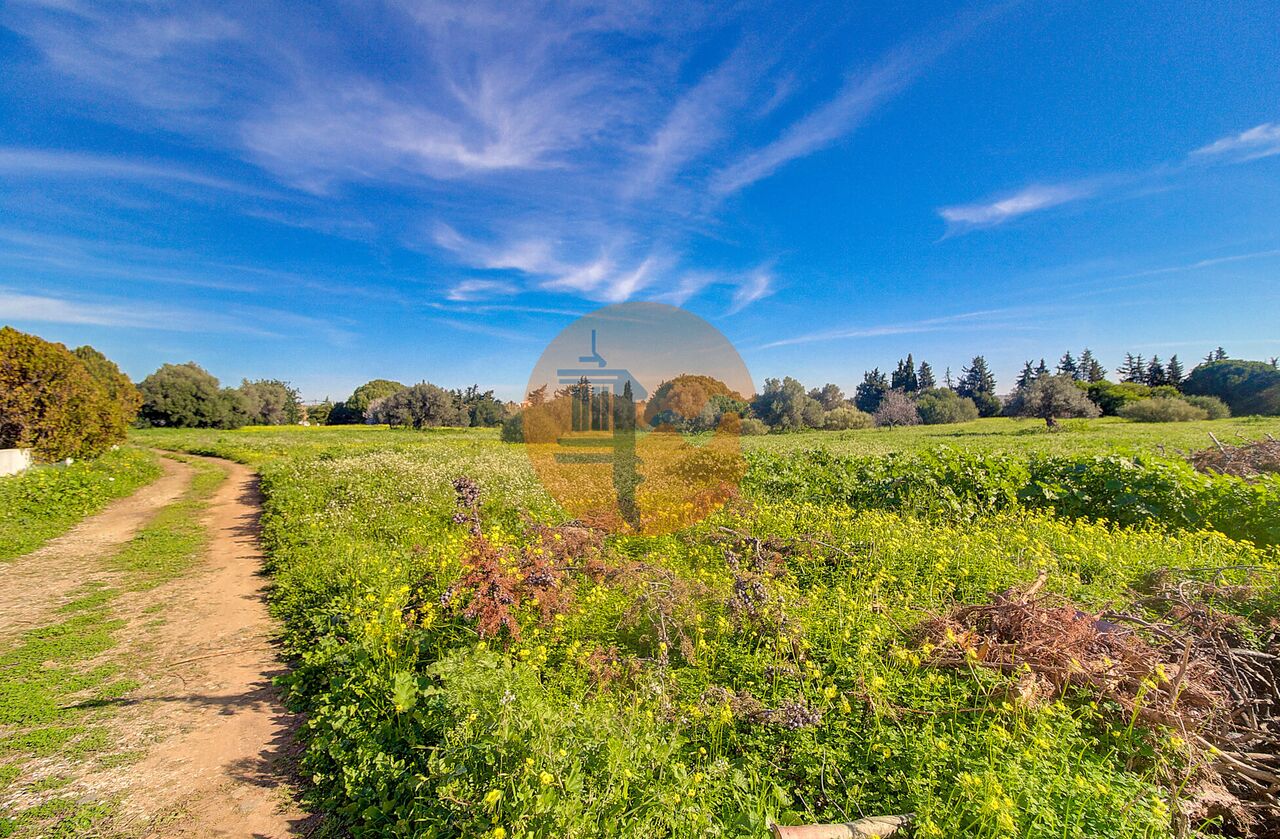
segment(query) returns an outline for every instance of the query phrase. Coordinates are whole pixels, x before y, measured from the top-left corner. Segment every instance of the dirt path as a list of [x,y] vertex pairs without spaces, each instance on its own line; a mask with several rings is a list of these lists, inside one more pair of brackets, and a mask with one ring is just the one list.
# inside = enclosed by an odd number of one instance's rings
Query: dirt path
[[261,501],[257,478],[249,468],[228,461],[198,458],[227,472],[227,478],[207,501],[201,521],[208,533],[207,551],[195,565],[177,577],[153,587],[131,585],[128,571],[112,571],[103,560],[116,552],[166,505],[181,500],[196,470],[189,464],[163,458],[163,477],[116,503],[37,551],[0,567],[0,650],[9,635],[58,620],[52,612],[86,582],[102,581],[111,587],[110,616],[123,622],[113,633],[116,644],[84,667],[111,666],[139,685],[124,696],[103,702],[93,724],[103,730],[106,750],[119,761],[68,759],[58,755],[34,759],[24,768],[36,778],[65,778],[60,792],[82,802],[117,802],[103,828],[106,835],[136,837],[278,837],[310,835],[320,822],[299,807],[294,780],[296,717],[286,712],[272,678],[284,671],[272,643],[273,628],[265,601],[266,583],[258,538]]
[[[246,466],[215,460],[230,475],[210,501],[205,520],[211,538],[206,561],[191,574],[121,605],[132,613],[129,643],[151,662],[144,685],[129,696],[130,711],[122,716],[121,737],[140,736],[152,740],[143,759],[127,768],[128,785],[123,812],[137,834],[160,837],[278,837],[309,834],[316,822],[297,806],[291,783],[295,718],[286,712],[271,679],[283,670],[270,643],[272,628],[265,602],[258,528],[261,500],[256,476]],[[165,621],[148,634],[144,617],[159,613]]]
[[87,518],[66,533],[50,541],[36,551],[0,565],[0,643],[28,628],[48,623],[50,613],[69,599],[69,593],[90,581],[107,579],[112,575],[95,561],[112,553],[129,540],[163,507],[177,499],[190,485],[193,470],[185,464],[161,457],[162,476],[129,496],[113,501],[100,512]]

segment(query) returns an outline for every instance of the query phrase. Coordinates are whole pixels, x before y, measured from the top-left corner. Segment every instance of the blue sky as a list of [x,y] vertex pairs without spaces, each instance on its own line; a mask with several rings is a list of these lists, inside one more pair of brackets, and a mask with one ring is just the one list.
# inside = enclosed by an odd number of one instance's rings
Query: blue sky
[[738,346],[755,379],[792,374],[811,386],[833,380],[851,391],[866,367],[886,367],[910,351],[944,371],[985,353],[1005,389],[1024,359],[1090,346],[1110,368],[1128,351],[1194,360],[1221,343],[1235,357],[1280,356],[1280,28],[1274,2],[813,3],[688,5],[364,2],[293,4],[12,0],[0,5],[0,321],[71,345],[93,343],[139,379],[163,362],[197,360],[229,384],[248,376],[292,379],[308,398],[341,398],[370,377],[492,387],[517,398],[542,348],[577,315],[622,299],[675,302],[706,318]]

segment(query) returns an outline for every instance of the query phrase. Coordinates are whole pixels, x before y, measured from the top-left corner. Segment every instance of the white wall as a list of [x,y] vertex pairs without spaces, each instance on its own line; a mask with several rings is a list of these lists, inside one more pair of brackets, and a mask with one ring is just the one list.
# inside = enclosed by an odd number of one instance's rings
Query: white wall
[[32,462],[30,449],[0,449],[0,476],[15,474],[23,471],[29,467]]

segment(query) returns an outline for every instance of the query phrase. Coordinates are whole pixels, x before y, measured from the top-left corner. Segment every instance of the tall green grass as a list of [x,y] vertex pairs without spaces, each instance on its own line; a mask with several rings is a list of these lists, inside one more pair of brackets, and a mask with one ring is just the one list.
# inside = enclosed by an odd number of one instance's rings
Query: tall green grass
[[[480,483],[484,539],[498,550],[539,549],[538,525],[564,516],[537,483],[521,449],[472,432],[414,433],[325,429],[164,435],[165,444],[258,463],[266,496],[264,533],[275,580],[273,606],[297,665],[289,680],[292,703],[307,714],[305,768],[315,783],[313,799],[359,835],[530,837],[766,836],[768,822],[844,821],[868,813],[915,812],[918,836],[1171,837],[1169,780],[1187,767],[1184,748],[1171,732],[1136,730],[1086,693],[1041,703],[1015,701],[1014,678],[980,670],[931,670],[912,629],[922,617],[1049,574],[1046,590],[1090,608],[1134,607],[1135,592],[1159,569],[1222,569],[1225,581],[1244,582],[1248,567],[1265,569],[1256,598],[1235,608],[1255,621],[1276,616],[1280,559],[1257,530],[1270,520],[1271,485],[1204,479],[1161,457],[1098,458],[1090,442],[1081,453],[1034,457],[1006,438],[1004,455],[930,451],[888,459],[761,451],[753,455],[743,500],[689,531],[662,537],[616,536],[604,548],[613,577],[568,573],[563,594],[568,606],[548,620],[528,601],[515,615],[521,635],[478,639],[475,624],[452,605],[470,542],[465,527],[453,521],[453,478],[468,474]],[[757,573],[751,539],[783,551],[783,561]],[[1210,510],[1206,501],[1236,492],[1241,496]],[[1211,528],[1220,525],[1252,538],[1238,541]]]

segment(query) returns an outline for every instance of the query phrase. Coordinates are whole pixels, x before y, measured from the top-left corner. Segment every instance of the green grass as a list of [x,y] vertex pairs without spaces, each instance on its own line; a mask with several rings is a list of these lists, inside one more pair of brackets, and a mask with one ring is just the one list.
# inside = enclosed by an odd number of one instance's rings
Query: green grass
[[1166,454],[1171,456],[1212,446],[1210,432],[1223,442],[1237,444],[1264,438],[1268,434],[1280,437],[1280,417],[1248,417],[1206,421],[1144,424],[1113,417],[1097,419],[1063,421],[1063,431],[1050,431],[1041,420],[990,418],[965,423],[891,428],[875,428],[836,432],[816,431],[742,438],[744,449],[784,453],[820,448],[842,455],[881,455],[897,452],[918,452],[942,445],[978,453],[1034,453],[1050,455],[1121,454]]
[[182,498],[160,510],[144,528],[118,552],[105,561],[109,568],[129,573],[133,590],[152,588],[180,575],[199,560],[207,542],[207,533],[199,517],[209,498],[225,480],[227,472],[216,465],[193,459],[185,459],[194,471],[191,485]]
[[128,495],[161,474],[155,455],[146,451],[127,447],[105,453],[97,459],[76,462],[69,466],[60,465],[40,466],[14,476],[0,477],[0,561],[12,559],[30,552],[69,529],[85,517],[99,511],[111,500]]
[[[491,431],[405,432],[363,428],[138,433],[150,445],[228,456],[260,467],[266,496],[264,534],[275,579],[272,605],[298,663],[289,681],[293,703],[307,714],[305,767],[315,780],[314,801],[358,832],[385,836],[590,837],[766,836],[768,822],[843,821],[865,813],[916,812],[919,837],[1170,837],[1168,784],[1187,759],[1168,731],[1134,729],[1111,708],[1079,693],[1035,705],[1008,701],[1016,679],[977,669],[933,670],[912,629],[921,617],[1048,574],[1047,591],[1088,608],[1129,607],[1153,571],[1262,567],[1256,596],[1238,609],[1262,627],[1280,611],[1277,550],[1215,533],[1187,511],[1211,496],[1185,466],[1159,456],[1206,443],[1208,429],[1225,441],[1280,432],[1280,420],[1235,420],[1161,427],[1099,420],[1048,435],[1031,423],[999,419],[954,426],[747,438],[755,463],[740,503],[690,530],[664,537],[611,536],[600,558],[615,575],[564,572],[552,617],[527,597],[513,609],[519,638],[505,631],[482,641],[462,608],[470,539],[452,519],[452,479],[469,474],[481,484],[485,539],[507,564],[554,549],[536,527],[565,517],[537,482],[520,447],[500,444]],[[1265,487],[1227,480],[1219,488],[1244,531],[1267,517]],[[754,574],[750,541],[728,549],[721,527],[795,545],[775,572]],[[884,462],[879,490],[863,494],[864,473],[846,469],[847,455],[910,453]],[[775,713],[801,709],[795,728],[753,714],[744,697]],[[732,605],[740,591],[754,592],[758,610]],[[1141,452],[1138,463],[1094,456]],[[561,564],[581,569],[586,558],[574,554]],[[963,454],[932,455],[941,442]],[[1049,463],[1033,482],[1029,463]]]

